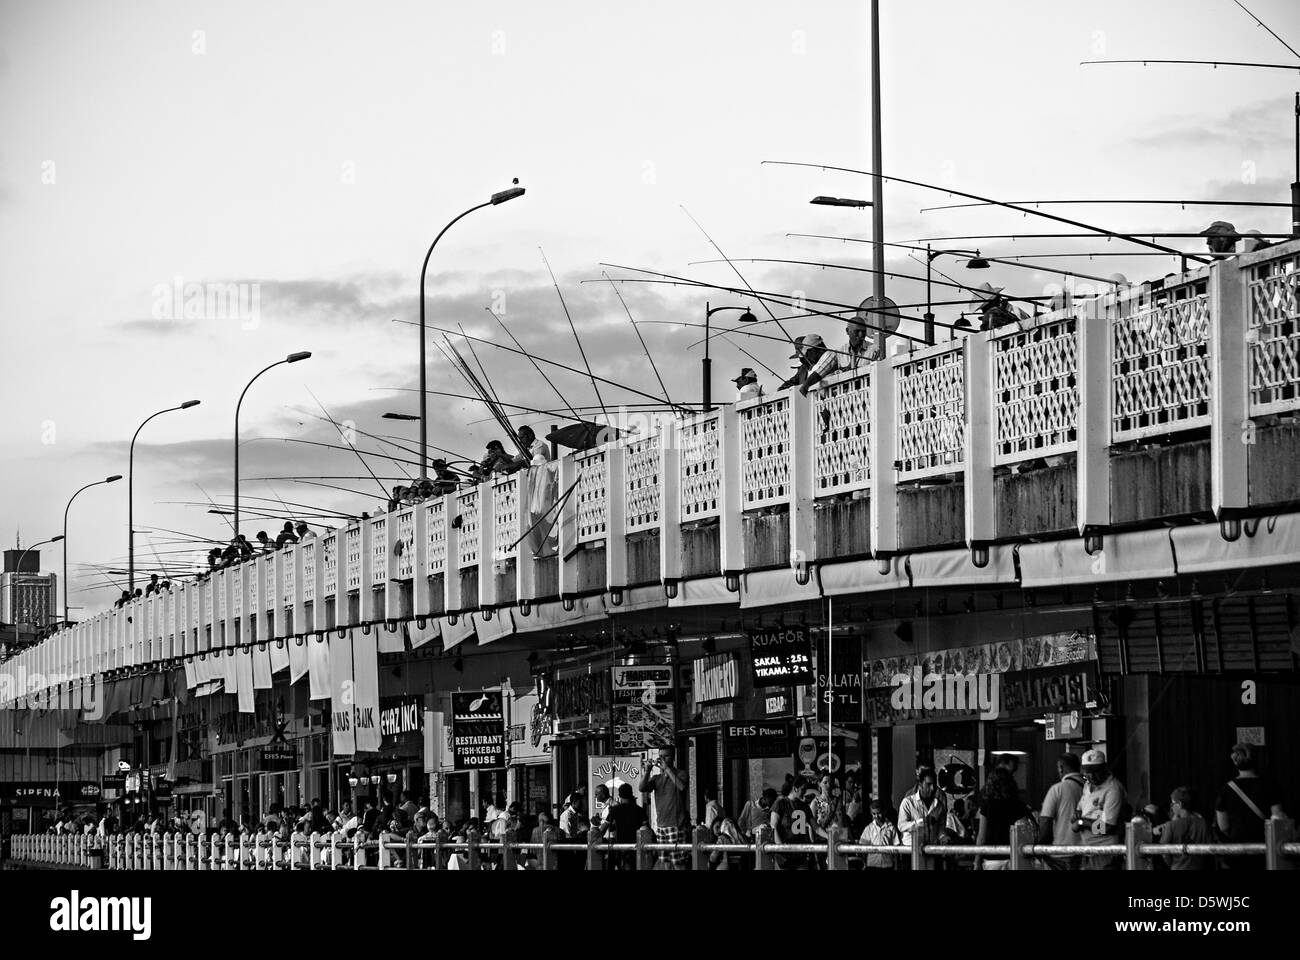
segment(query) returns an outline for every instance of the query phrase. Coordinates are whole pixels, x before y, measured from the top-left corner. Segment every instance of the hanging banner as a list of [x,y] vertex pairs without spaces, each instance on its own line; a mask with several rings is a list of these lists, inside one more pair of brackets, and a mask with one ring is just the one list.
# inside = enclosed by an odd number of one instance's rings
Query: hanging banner
[[253,689],[272,689],[270,653],[267,648],[269,644],[259,643],[252,646],[252,683]]
[[967,676],[1012,673],[1092,661],[1096,659],[1095,641],[1090,634],[1079,632],[1065,632],[1053,634],[990,642],[894,657],[873,659],[864,664],[865,682],[870,689],[894,688],[900,675],[910,677],[918,668],[922,675]]
[[[642,796],[636,791],[642,772],[642,761],[640,757],[589,756],[587,793],[590,819],[603,821],[611,804],[617,800],[619,787],[625,783],[632,787],[634,794],[634,802],[640,803]],[[603,802],[597,798],[597,787],[603,785],[609,790],[610,802]]]
[[269,645],[270,669],[272,676],[282,670],[290,667],[290,657],[289,646],[294,643],[294,639],[277,639]]
[[862,645],[860,636],[839,636],[834,639],[832,656],[828,659],[828,638],[821,637],[818,646],[817,681],[817,720],[825,724],[829,715],[835,723],[862,723]]
[[452,740],[453,766],[456,771],[501,768],[505,767],[505,744],[506,734],[502,694],[498,691],[477,691],[457,692],[452,694]]
[[336,756],[351,756],[357,751],[352,711],[354,696],[353,687],[351,637],[347,634],[341,637],[332,631],[326,644],[318,644],[328,648],[329,694],[334,752]]
[[671,665],[616,666],[613,670],[612,707],[613,753],[623,755],[673,745],[675,736],[674,710],[675,706],[675,688]]
[[237,674],[237,683],[238,709],[240,713],[255,713],[253,651],[250,646],[239,647],[235,659]]
[[306,638],[304,645],[307,651],[309,686],[309,700],[330,700],[330,683],[331,671],[328,640],[322,635]]
[[812,683],[815,678],[812,668],[811,647],[807,628],[800,626],[747,631],[749,643],[755,687],[788,686]]
[[381,737],[379,727],[379,692],[377,650],[378,629],[372,628],[368,634],[359,629],[350,631],[352,643],[353,695],[353,724],[357,752],[376,752],[380,750]]

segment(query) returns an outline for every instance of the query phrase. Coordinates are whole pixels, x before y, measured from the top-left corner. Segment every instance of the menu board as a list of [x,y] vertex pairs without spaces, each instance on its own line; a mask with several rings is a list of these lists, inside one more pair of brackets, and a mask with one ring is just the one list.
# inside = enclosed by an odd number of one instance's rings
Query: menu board
[[613,669],[612,712],[613,752],[622,755],[670,745],[674,743],[674,726],[675,689],[672,666],[665,664],[618,666]]

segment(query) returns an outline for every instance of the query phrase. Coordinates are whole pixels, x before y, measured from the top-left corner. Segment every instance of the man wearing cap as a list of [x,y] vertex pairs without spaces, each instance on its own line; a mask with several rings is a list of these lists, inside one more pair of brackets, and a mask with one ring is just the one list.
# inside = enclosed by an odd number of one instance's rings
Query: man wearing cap
[[[1077,806],[1078,819],[1073,827],[1084,845],[1105,845],[1122,843],[1123,809],[1126,802],[1126,791],[1110,772],[1105,753],[1097,748],[1084,752],[1081,765],[1085,783]],[[1123,858],[1116,856],[1093,856],[1084,858],[1083,870],[1123,869]]]
[[780,386],[782,390],[797,385],[805,396],[814,383],[836,370],[836,355],[828,351],[822,338],[814,334],[799,337],[794,340],[796,352],[789,359],[799,359],[800,364],[794,375]]
[[[1229,843],[1262,843],[1264,839],[1264,824],[1269,817],[1278,818],[1284,816],[1280,788],[1270,778],[1258,776],[1257,767],[1257,755],[1255,746],[1238,742],[1231,748],[1230,759],[1237,772],[1218,795],[1215,807],[1215,819],[1219,832]],[[1263,857],[1226,857],[1221,860],[1224,867],[1230,869],[1261,869],[1265,866]]]
[[1201,235],[1207,238],[1207,247],[1210,252],[1216,254],[1235,254],[1239,236],[1234,225],[1224,221],[1214,221]]
[[763,394],[762,388],[758,383],[756,375],[752,368],[743,368],[738,377],[733,380],[737,387],[737,402],[760,398]]
[[[1080,771],[1080,757],[1068,751],[1057,758],[1058,782],[1050,787],[1041,807],[1039,823],[1039,843],[1066,846],[1079,844],[1079,835],[1072,829],[1075,812],[1078,808],[1085,783]],[[1066,858],[1048,857],[1044,861],[1051,870],[1077,870],[1080,866],[1079,857]]]

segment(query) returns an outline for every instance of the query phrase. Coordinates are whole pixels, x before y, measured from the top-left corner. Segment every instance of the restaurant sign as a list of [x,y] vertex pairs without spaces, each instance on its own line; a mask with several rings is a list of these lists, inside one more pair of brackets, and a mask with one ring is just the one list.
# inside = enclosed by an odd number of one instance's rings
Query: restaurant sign
[[454,769],[459,770],[505,768],[505,745],[506,735],[502,695],[500,691],[483,690],[453,693],[452,751]]
[[733,654],[714,654],[693,661],[692,688],[694,700],[697,705],[735,700],[739,695],[739,662]]
[[611,685],[610,666],[586,666],[557,671],[554,685],[550,692],[556,723],[556,733],[580,733],[609,726],[611,715]]

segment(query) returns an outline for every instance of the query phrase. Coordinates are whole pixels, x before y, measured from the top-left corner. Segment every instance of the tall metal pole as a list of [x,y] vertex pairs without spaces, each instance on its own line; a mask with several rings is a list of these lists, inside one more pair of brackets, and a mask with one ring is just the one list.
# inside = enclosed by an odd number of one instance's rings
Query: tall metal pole
[[1300,92],[1297,92],[1295,102],[1295,179],[1291,186],[1292,226],[1292,238],[1300,238]]
[[251,378],[241,392],[236,408],[234,423],[234,479],[233,502],[233,522],[232,527],[235,540],[238,540],[239,532],[239,415],[243,400],[248,390],[259,377],[271,369],[281,364],[292,363],[311,357],[311,352],[301,351],[293,354],[264,368]]
[[712,410],[711,397],[711,361],[709,351],[710,327],[711,310],[706,300],[705,347],[705,353],[702,363],[702,410],[707,413]]
[[883,184],[881,118],[879,18],[879,0],[872,0],[871,9],[872,83],[872,148],[873,172],[877,175],[873,178],[873,245],[872,250],[874,275],[873,296],[877,299],[876,307],[883,307],[885,294],[883,206]]
[[932,311],[931,276],[934,256],[931,251],[930,243],[926,246],[926,311],[924,315],[924,326],[923,337],[927,345],[935,345],[934,316]]

